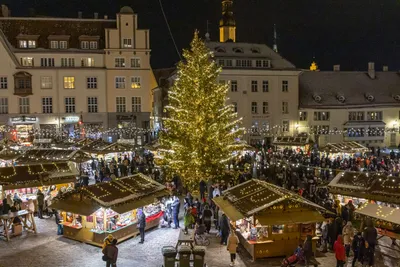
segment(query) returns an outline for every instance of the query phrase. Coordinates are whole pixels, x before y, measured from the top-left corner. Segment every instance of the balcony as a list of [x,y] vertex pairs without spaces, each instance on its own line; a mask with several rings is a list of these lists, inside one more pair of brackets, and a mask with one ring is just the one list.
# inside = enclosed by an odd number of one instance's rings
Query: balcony
[[34,94],[32,92],[32,88],[15,88],[14,91],[14,95],[17,95],[23,97]]
[[17,95],[23,97],[30,95],[32,95],[32,75],[26,72],[19,72],[15,74],[14,75],[14,82],[15,86],[14,91],[14,95]]

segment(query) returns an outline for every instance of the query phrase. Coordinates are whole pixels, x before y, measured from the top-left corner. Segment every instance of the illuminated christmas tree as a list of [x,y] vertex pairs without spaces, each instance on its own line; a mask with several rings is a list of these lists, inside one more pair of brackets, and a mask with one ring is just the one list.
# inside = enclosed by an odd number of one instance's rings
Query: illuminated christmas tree
[[169,116],[164,119],[164,130],[160,135],[160,144],[164,149],[160,150],[162,156],[160,162],[168,171],[170,175],[178,175],[185,186],[191,189],[197,188],[200,181],[221,177],[225,172],[227,164],[236,156],[238,151],[244,150],[245,144],[239,140],[244,131],[239,126],[242,120],[237,118],[237,113],[233,111],[233,105],[226,105],[228,85],[219,83],[218,78],[221,68],[214,62],[212,53],[198,36],[197,31],[192,41],[190,50],[184,50],[183,55],[185,59],[178,64],[176,81],[168,94],[169,104],[166,108]]

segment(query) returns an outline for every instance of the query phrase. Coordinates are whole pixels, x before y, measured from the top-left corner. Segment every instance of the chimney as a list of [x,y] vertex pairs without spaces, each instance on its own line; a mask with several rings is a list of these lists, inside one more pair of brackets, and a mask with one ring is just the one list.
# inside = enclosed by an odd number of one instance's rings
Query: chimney
[[7,6],[5,5],[1,5],[1,15],[6,18],[7,17],[11,17],[9,16],[10,12]]
[[386,72],[389,70],[387,65],[384,65],[383,67],[383,71]]
[[78,18],[81,19],[82,19],[82,12],[80,10],[78,13]]
[[371,79],[375,79],[375,66],[374,62],[369,62],[368,65],[368,75],[369,75]]
[[334,71],[340,71],[340,65],[334,65],[333,68]]
[[108,19],[108,15],[104,15],[104,19],[107,20]]
[[98,19],[98,15],[99,15],[96,11],[94,14],[94,19]]

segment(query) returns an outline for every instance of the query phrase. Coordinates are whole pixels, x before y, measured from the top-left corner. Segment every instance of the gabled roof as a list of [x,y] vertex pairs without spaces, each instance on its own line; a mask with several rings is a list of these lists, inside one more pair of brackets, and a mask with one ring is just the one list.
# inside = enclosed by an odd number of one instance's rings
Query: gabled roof
[[247,43],[227,42],[222,43],[218,42],[206,42],[207,47],[213,52],[216,58],[246,58],[263,59],[267,59],[271,61],[271,69],[295,69],[296,67],[290,62],[285,59],[279,54],[274,51],[271,48],[264,44]]
[[[366,107],[394,105],[400,106],[400,76],[398,72],[375,72],[375,79],[371,79],[367,72],[362,72],[354,71],[350,72],[344,71],[321,71],[317,72],[311,71],[305,71],[300,75],[299,82],[299,104],[300,108],[326,108],[361,107]],[[398,100],[395,99],[398,94]]]

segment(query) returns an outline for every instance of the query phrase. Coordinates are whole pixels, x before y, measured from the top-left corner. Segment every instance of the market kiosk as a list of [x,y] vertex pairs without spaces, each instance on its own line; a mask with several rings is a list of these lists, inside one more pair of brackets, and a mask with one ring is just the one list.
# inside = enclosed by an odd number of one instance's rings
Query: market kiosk
[[282,150],[286,148],[300,152],[301,149],[304,153],[307,153],[310,149],[310,142],[308,137],[300,136],[293,136],[295,137],[289,136],[276,136],[272,144],[276,146],[278,150]]
[[303,243],[308,234],[313,237],[313,251],[316,247],[315,244],[319,238],[316,235],[316,222],[320,222],[324,220],[323,213],[327,212],[325,209],[287,190],[260,180],[253,179],[249,181],[228,189],[222,193],[222,197],[212,198],[215,203],[227,216],[231,221],[232,226],[234,227],[241,243],[250,254],[254,260],[260,258],[283,256],[292,255],[299,243]]
[[137,225],[137,209],[142,207],[146,217],[146,230],[158,226],[163,214],[162,204],[157,199],[169,194],[164,186],[158,183],[142,174],[135,175],[111,181],[88,186],[63,194],[60,198],[56,198],[51,206],[54,209],[62,211],[65,237],[97,246],[102,246],[104,239],[110,234],[120,241],[136,236],[139,232]]
[[370,150],[369,148],[362,145],[357,142],[351,141],[347,141],[349,142],[333,143],[329,143],[327,144],[323,147],[319,149],[320,154],[327,154],[325,155],[332,159],[339,157],[345,157],[343,158],[352,157],[358,154],[363,154],[369,152]]

